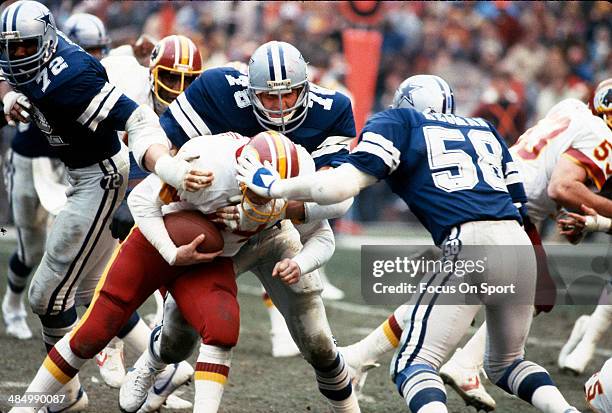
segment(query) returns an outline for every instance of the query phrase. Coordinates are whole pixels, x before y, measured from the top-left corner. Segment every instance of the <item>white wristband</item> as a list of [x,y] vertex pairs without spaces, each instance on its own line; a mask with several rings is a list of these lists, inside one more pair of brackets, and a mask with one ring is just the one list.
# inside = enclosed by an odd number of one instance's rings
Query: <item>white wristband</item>
[[183,183],[185,176],[190,171],[190,164],[184,160],[166,154],[161,156],[155,163],[155,174],[161,178],[161,180],[177,189],[183,189]]
[[590,216],[586,216],[585,226],[584,228],[585,232],[609,232],[612,227],[612,219],[599,215],[592,216],[588,215]]

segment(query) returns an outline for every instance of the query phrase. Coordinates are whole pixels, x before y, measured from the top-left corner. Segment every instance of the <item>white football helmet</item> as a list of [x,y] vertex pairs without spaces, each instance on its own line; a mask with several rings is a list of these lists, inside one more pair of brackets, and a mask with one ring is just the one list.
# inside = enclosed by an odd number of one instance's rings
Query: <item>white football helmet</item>
[[57,47],[57,34],[55,20],[47,7],[35,1],[23,0],[15,3],[6,8],[0,18],[1,29],[0,34],[0,68],[7,81],[14,86],[24,85],[35,80],[42,68],[52,57]]
[[390,108],[413,108],[420,112],[429,111],[446,114],[454,114],[455,110],[455,102],[452,90],[446,81],[437,76],[431,75],[415,75],[404,80],[400,85],[396,91]]
[[110,45],[110,39],[107,34],[106,29],[102,21],[95,15],[84,13],[76,13],[69,17],[64,26],[64,33],[73,41],[87,51],[94,49],[100,49],[106,54]]
[[[307,65],[301,54],[294,46],[285,42],[272,41],[262,45],[256,49],[249,61],[248,70],[249,81],[248,92],[254,113],[258,121],[264,128],[276,130],[285,133],[292,131],[299,127],[306,118],[309,101],[309,83],[307,77]],[[263,105],[259,97],[262,92],[278,96],[279,103],[278,110],[268,109]],[[298,97],[294,105],[290,107],[283,107],[282,96],[296,90],[299,90]]]

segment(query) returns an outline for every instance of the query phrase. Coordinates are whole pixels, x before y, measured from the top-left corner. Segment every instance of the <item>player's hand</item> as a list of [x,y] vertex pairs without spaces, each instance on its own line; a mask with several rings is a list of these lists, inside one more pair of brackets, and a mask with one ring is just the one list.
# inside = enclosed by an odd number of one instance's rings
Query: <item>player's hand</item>
[[11,126],[15,126],[15,121],[26,123],[30,122],[30,111],[32,107],[28,98],[20,92],[10,91],[3,97],[4,112],[7,123]]
[[212,219],[213,222],[225,225],[228,230],[233,231],[240,229],[240,223],[241,217],[240,208],[236,205],[231,205],[224,207],[220,208],[215,211],[215,218]]
[[272,275],[274,277],[278,277],[284,282],[289,285],[297,283],[300,279],[301,275],[301,271],[298,265],[293,259],[286,258],[278,262],[277,262],[273,270]]
[[197,251],[197,247],[205,240],[205,234],[200,234],[190,243],[177,248],[176,257],[173,265],[180,266],[191,265],[209,262],[222,253],[222,250],[210,253],[201,253]]
[[187,191],[192,192],[196,192],[199,190],[204,189],[208,187],[213,184],[214,177],[213,173],[210,171],[190,170],[186,175],[184,179],[184,187]]
[[253,151],[245,150],[238,159],[237,168],[237,179],[239,183],[243,183],[257,195],[265,197],[270,197],[270,190],[275,181],[281,178],[278,173],[267,160],[263,166]]
[[129,208],[126,200],[123,200],[120,205],[118,209],[114,213],[112,221],[110,225],[111,233],[113,237],[121,241],[125,239],[131,230],[134,225],[134,220]]

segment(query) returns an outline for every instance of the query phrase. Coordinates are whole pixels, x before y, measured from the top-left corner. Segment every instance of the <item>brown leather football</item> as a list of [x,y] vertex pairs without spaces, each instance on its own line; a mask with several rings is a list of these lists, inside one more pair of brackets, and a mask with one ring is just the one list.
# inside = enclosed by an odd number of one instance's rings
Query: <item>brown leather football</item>
[[164,223],[170,237],[177,247],[188,244],[194,240],[198,235],[202,234],[206,235],[204,241],[198,246],[197,250],[202,253],[207,253],[219,251],[224,248],[224,240],[218,228],[200,212],[196,210],[183,210],[164,215]]

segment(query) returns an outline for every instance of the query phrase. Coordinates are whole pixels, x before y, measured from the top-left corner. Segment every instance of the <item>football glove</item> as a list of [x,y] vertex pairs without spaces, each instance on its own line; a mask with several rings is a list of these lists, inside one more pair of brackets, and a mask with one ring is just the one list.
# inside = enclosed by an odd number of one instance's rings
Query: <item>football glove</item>
[[267,160],[263,166],[257,158],[257,154],[251,151],[243,151],[243,154],[238,158],[237,165],[237,179],[239,183],[243,183],[257,195],[270,198],[270,190],[275,181],[280,179],[280,175]]

